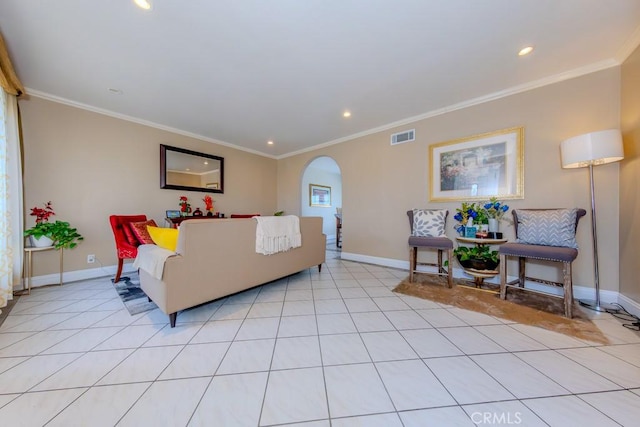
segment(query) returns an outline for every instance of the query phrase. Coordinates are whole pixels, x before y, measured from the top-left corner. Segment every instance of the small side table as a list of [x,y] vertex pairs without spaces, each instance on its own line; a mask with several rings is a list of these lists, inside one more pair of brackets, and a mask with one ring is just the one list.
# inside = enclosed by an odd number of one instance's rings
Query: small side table
[[[499,274],[499,270],[478,270],[471,268],[465,268],[463,267],[466,273],[474,278],[474,283],[476,288],[480,288],[484,283],[484,279],[492,278]],[[495,245],[499,245],[507,242],[509,240],[505,239],[479,238],[456,237],[456,240],[461,243],[466,243],[473,244],[477,246]]]
[[[24,247],[25,258],[26,258],[24,267],[25,271],[25,282],[23,287],[22,292],[27,291],[27,295],[30,295],[31,291],[31,285],[33,270],[33,252],[42,252],[52,250],[56,250],[55,246],[49,246],[47,247]],[[59,251],[60,258],[59,271],[59,285],[62,286],[63,282],[63,248],[60,248]]]

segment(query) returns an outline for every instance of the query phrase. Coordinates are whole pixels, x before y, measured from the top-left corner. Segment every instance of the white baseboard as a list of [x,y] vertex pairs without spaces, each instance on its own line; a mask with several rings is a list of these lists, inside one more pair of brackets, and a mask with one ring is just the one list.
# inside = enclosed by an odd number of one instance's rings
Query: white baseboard
[[621,305],[626,311],[636,316],[640,317],[640,303],[622,294],[619,293],[617,303]]
[[[117,269],[117,265],[110,266],[106,266],[90,269],[63,272],[63,283],[66,283],[108,276],[115,276]],[[32,288],[54,284],[58,284],[60,277],[58,273],[44,275],[32,277],[31,284]],[[133,267],[132,263],[124,263],[122,275],[136,271]]]
[[[346,252],[342,252],[340,256],[342,260],[361,262],[409,271],[409,261],[371,256]],[[63,272],[63,282],[65,283],[107,276],[115,276],[117,265],[98,267],[97,268]],[[640,317],[640,303],[633,300],[615,291],[600,290],[600,298],[602,302],[621,304],[628,312]],[[32,277],[32,287],[44,286],[58,283],[59,279],[58,273]],[[574,285],[574,299],[595,299],[595,288]],[[559,295],[563,292],[560,287],[554,288],[534,282],[526,282],[525,287]],[[461,268],[454,268],[453,273],[454,278],[469,278]],[[131,263],[125,263],[123,267],[123,274],[135,271]],[[417,270],[426,272],[434,271],[434,267],[424,266],[419,266]],[[489,283],[499,283],[499,278],[487,279]],[[516,277],[509,276],[508,280],[514,280]]]
[[409,267],[408,261],[377,257],[359,254],[344,252],[343,250],[341,254],[341,259],[351,261],[361,262],[366,263],[378,265],[388,267],[402,269],[408,271]]
[[[409,271],[409,261],[377,257],[352,253],[342,252],[341,258],[345,260],[361,262],[405,270]],[[593,287],[574,285],[573,288],[574,299],[595,299],[595,291]],[[527,281],[524,286],[527,288],[557,295],[562,295],[562,288],[546,286],[540,283]],[[600,298],[602,302],[613,303],[619,303],[621,295],[616,291],[604,290],[600,289]],[[453,268],[453,276],[456,278],[471,278],[460,268]],[[435,267],[422,266],[418,266],[418,270],[428,272],[435,271]],[[634,303],[640,311],[640,304],[626,297],[621,296],[625,298],[625,304],[630,305]],[[490,283],[499,284],[499,278],[495,277],[491,279],[485,279]],[[516,276],[509,276],[508,281],[515,280]]]

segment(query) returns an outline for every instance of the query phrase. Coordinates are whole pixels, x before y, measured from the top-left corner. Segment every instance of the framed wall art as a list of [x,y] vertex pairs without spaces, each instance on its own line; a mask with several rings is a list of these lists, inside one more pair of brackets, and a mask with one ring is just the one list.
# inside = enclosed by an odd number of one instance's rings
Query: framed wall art
[[314,207],[331,207],[331,187],[314,184],[309,184],[309,206]]
[[524,127],[516,127],[440,143],[430,146],[430,191],[429,200],[435,202],[473,200],[485,200],[494,196],[500,199],[524,199],[523,169]]

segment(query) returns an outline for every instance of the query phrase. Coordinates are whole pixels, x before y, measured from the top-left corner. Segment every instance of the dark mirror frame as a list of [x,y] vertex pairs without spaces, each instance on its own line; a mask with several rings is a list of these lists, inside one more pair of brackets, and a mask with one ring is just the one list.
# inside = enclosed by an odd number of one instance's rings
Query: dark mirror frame
[[[224,158],[217,156],[166,145],[160,143],[160,189],[167,189],[182,190],[215,193],[224,193]],[[175,185],[167,183],[167,152],[176,152],[200,157],[208,159],[216,160],[220,162],[220,177],[219,188],[215,189],[211,189],[202,187],[198,187]]]

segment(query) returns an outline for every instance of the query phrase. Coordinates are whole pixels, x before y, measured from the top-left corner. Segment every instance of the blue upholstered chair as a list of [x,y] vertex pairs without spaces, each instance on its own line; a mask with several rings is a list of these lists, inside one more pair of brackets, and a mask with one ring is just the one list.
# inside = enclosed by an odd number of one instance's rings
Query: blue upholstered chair
[[[563,287],[563,294],[565,317],[572,318],[573,299],[572,280],[572,263],[578,255],[577,245],[574,240],[579,220],[587,213],[584,209],[534,209],[528,210],[512,211],[517,242],[504,244],[499,247],[500,261],[500,299],[506,299],[507,287],[516,287],[523,290],[538,292],[531,289],[525,288],[525,281],[529,280],[546,285]],[[526,276],[525,266],[528,259],[562,263],[563,281],[557,282]],[[507,262],[510,256],[518,259],[518,278],[507,283]],[[543,292],[539,292],[546,295],[557,296]]]
[[[440,223],[437,227],[441,228],[441,233],[434,233],[443,235],[441,236],[432,237],[428,236],[416,236],[414,232],[414,211],[410,209],[407,213],[409,220],[411,231],[411,235],[408,240],[410,248],[410,272],[409,281],[414,282],[414,274],[418,265],[436,266],[437,270],[436,275],[447,276],[447,287],[452,288],[452,262],[453,242],[448,238],[444,236],[444,229],[446,222],[448,211],[444,210],[424,210],[428,212],[436,212]],[[417,262],[417,255],[418,249],[424,249],[437,250],[437,263]],[[448,266],[443,266],[443,254],[446,250]]]

